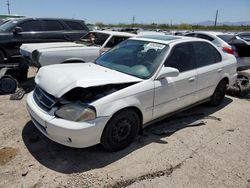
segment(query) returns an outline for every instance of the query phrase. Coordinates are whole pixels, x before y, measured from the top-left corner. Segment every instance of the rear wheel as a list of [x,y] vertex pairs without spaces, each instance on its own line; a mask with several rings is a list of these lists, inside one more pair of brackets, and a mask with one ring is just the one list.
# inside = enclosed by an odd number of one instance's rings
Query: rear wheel
[[130,144],[131,144],[134,139],[138,133],[140,121],[138,115],[132,110],[124,110],[120,112],[114,115],[114,116],[107,124],[103,132],[101,139],[101,143],[105,150],[112,151],[117,151],[122,149],[126,147]]
[[225,96],[227,87],[227,84],[225,80],[222,80],[217,86],[213,94],[210,98],[210,103],[212,106],[216,106],[220,105]]

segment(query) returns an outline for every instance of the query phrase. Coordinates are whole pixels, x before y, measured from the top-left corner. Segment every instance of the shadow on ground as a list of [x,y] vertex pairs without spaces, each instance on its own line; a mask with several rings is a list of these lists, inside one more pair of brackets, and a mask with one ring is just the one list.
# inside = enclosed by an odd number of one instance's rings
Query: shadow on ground
[[104,167],[120,159],[134,151],[143,147],[153,142],[156,142],[160,144],[167,144],[167,142],[160,139],[168,137],[177,131],[192,126],[206,126],[205,119],[212,119],[216,121],[220,121],[219,117],[210,116],[215,112],[229,105],[233,101],[229,98],[225,98],[224,102],[218,107],[209,107],[205,104],[175,115],[170,118],[165,119],[160,122],[151,125],[146,128],[141,135],[139,135],[135,141],[128,147],[122,151],[111,153],[104,151],[100,145],[97,145],[89,148],[81,149],[70,148],[58,144],[48,139],[37,130],[30,120],[25,126],[22,133],[23,140],[28,150],[38,162],[48,168],[62,173],[69,174],[79,172],[84,172],[93,169]]

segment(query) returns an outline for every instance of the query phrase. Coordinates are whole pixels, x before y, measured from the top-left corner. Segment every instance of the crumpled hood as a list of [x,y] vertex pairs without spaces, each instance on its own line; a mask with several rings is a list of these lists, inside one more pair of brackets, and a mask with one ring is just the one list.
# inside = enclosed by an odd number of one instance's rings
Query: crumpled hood
[[78,44],[73,42],[54,42],[52,43],[34,43],[26,44],[22,44],[20,48],[20,53],[25,56],[31,56],[32,52],[35,50],[48,49],[55,48],[72,47],[81,47],[86,46],[82,44]]
[[87,88],[90,87],[111,84],[128,83],[141,81],[142,79],[129,75],[113,70],[103,67],[93,63],[75,63],[71,64],[62,64],[46,66],[41,68],[38,73],[35,79],[36,84],[44,90],[50,94],[58,98],[65,94],[67,92],[74,88],[79,87]]

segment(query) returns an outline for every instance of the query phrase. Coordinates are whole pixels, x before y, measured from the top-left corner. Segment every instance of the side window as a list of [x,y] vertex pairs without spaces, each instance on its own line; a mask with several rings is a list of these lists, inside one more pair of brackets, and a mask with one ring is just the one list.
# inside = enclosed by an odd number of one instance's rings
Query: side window
[[114,46],[115,46],[121,42],[129,38],[127,37],[125,37],[113,36],[106,45],[106,47],[111,48]]
[[64,30],[64,28],[62,24],[58,21],[54,20],[44,20],[43,23],[45,31],[53,31]]
[[72,30],[85,30],[85,28],[79,23],[72,21],[64,21],[70,28]]
[[195,59],[195,57],[192,49],[192,45],[189,43],[182,43],[184,44],[179,44],[174,47],[171,52],[169,56],[164,64],[166,66],[175,68],[182,72],[194,69],[196,68]]
[[198,67],[201,67],[216,63],[221,61],[221,56],[217,50],[211,45],[205,42],[194,42],[193,44],[195,53],[196,55],[196,62]]
[[41,26],[40,21],[36,20],[29,20],[31,21],[26,21],[20,24],[19,27],[21,27],[23,31],[23,32],[38,31],[42,31],[42,27]]
[[207,35],[203,34],[197,34],[197,38],[205,39],[206,40],[211,41],[215,40],[213,38]]

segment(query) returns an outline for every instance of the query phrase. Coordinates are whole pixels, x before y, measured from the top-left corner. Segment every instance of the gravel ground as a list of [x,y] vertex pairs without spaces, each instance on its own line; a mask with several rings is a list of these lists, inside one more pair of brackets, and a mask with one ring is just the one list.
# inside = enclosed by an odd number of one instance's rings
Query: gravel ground
[[[146,128],[142,135],[138,136],[132,145],[120,152],[110,153],[104,151],[99,145],[84,149],[77,149],[65,147],[47,139],[34,127],[26,110],[25,101],[26,96],[20,101],[9,100],[10,95],[1,95],[0,100],[0,187],[114,187],[198,187],[241,187],[250,188],[250,108],[250,100],[235,98],[227,96],[221,106],[214,108],[203,105],[194,108]],[[30,76],[35,75],[35,69],[31,69]]]

